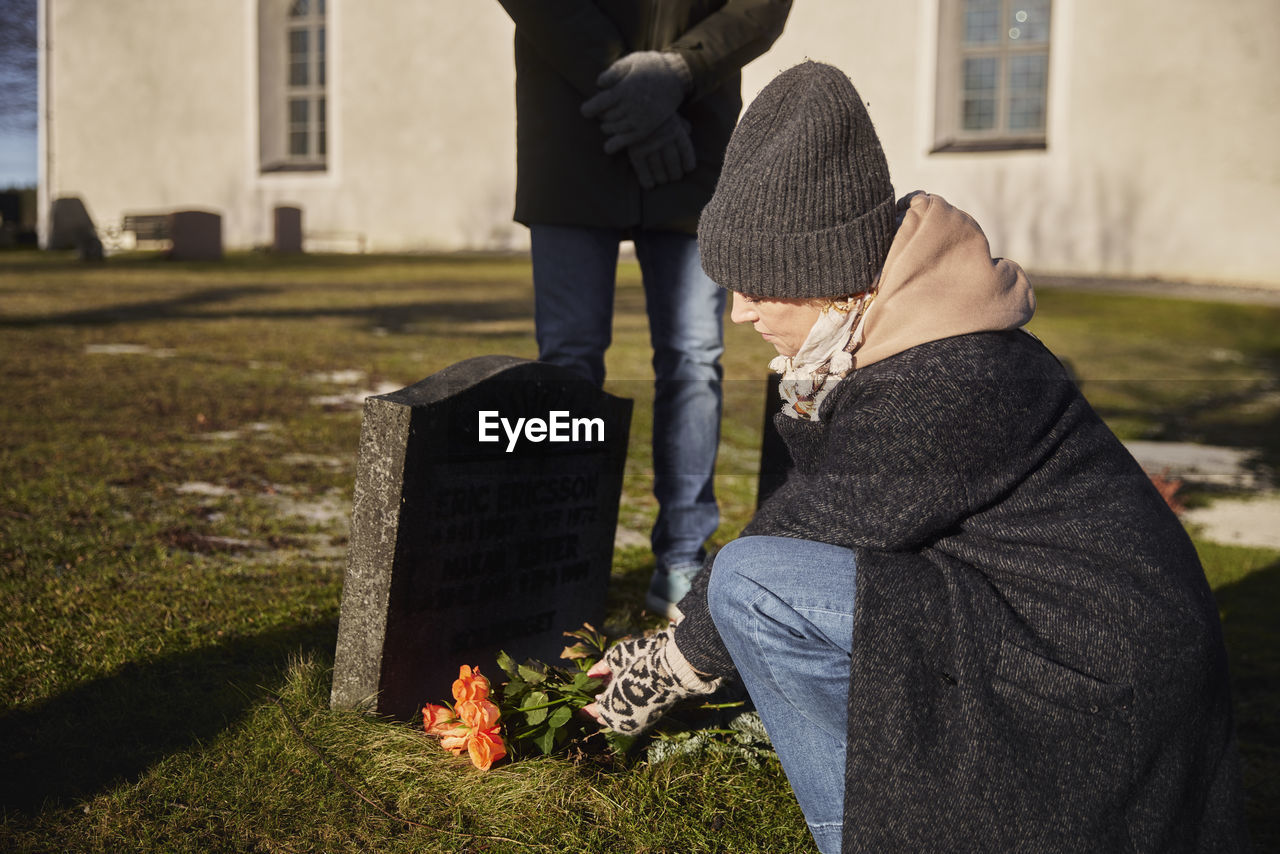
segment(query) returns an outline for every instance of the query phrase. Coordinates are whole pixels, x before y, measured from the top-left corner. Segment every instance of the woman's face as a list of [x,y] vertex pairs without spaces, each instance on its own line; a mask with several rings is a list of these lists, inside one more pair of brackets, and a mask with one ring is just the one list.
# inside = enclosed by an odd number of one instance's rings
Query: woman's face
[[794,299],[754,298],[734,291],[731,318],[736,323],[751,323],[756,331],[783,356],[795,356],[820,314],[820,310],[812,300]]

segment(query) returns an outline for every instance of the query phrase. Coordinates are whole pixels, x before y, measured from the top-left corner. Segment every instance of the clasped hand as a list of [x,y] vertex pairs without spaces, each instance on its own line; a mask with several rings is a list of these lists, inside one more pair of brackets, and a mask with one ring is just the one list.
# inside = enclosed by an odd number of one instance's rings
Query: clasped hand
[[688,123],[676,111],[684,99],[691,82],[688,66],[678,52],[640,51],[623,56],[599,75],[597,83],[603,90],[582,104],[581,113],[588,118],[597,118],[606,137],[603,150],[610,155],[625,150],[641,184],[645,189],[678,180],[696,166],[696,160]]

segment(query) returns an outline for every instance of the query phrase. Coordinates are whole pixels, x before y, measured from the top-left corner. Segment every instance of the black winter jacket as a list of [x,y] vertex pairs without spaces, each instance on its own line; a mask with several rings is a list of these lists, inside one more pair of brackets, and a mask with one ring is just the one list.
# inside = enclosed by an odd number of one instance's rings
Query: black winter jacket
[[[740,69],[769,48],[782,31],[791,0],[499,0],[515,23],[517,130],[517,183],[515,219],[523,223],[631,228],[636,227],[695,232],[698,215],[715,188],[727,143],[741,109]],[[692,72],[694,89],[678,112],[690,122],[697,163],[694,171],[679,181],[642,191],[625,151],[609,156],[602,151],[605,139],[597,121],[580,115],[581,104],[598,92],[596,77],[618,58],[635,51],[658,49],[680,52]]]
[[[1055,358],[1029,333],[1006,331],[966,334],[925,343],[850,373],[822,404],[819,421],[774,418],[796,466],[742,533],[814,539],[856,550],[856,606],[850,678],[844,852],[1011,851],[1240,851],[1244,846],[1239,774],[1219,616],[1192,543],[1144,472],[1089,406]],[[676,642],[692,664],[707,673],[726,674],[734,669],[705,608],[707,566],[680,607],[687,617],[676,629]]]

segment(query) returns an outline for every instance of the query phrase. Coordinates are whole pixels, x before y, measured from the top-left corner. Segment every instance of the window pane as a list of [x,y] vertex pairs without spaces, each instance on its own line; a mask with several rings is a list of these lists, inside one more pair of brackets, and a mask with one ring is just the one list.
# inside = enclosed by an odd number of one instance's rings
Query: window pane
[[310,131],[309,121],[310,113],[310,102],[304,98],[293,98],[288,101],[289,115],[289,153],[293,156],[305,156],[309,155]]
[[309,49],[309,31],[300,29],[289,31],[289,86],[307,86],[310,78],[308,63]]
[[327,154],[326,102],[326,98],[320,97],[317,102],[317,113],[318,117],[317,128],[317,154],[322,155]]
[[1047,56],[1043,54],[1013,55],[1009,60],[1009,88],[1012,95],[1030,92],[1041,92],[1046,88],[1047,78]]
[[289,13],[290,17],[306,17],[309,13],[309,4],[308,0],[294,0],[290,8]]
[[326,29],[322,26],[317,29],[317,81],[320,86],[326,85]]
[[1040,54],[1009,57],[1009,130],[1016,131],[1043,130],[1045,125],[1045,110],[1047,86],[1047,55]]
[[963,88],[966,94],[980,94],[986,96],[994,96],[997,83],[998,59],[994,57],[971,57],[964,60]]
[[1029,97],[1014,97],[1010,99],[1009,112],[1009,130],[1018,132],[1041,131],[1045,129],[1045,108],[1043,96]]
[[995,127],[998,59],[994,57],[971,57],[964,60],[962,104],[962,125],[964,130],[987,130]]
[[317,14],[323,17],[326,13],[326,0],[317,0]]
[[1013,0],[1009,24],[1009,37],[1019,43],[1046,43],[1049,39],[1050,13],[1050,0]]
[[1000,29],[1000,0],[964,0],[964,41],[969,44],[981,44],[998,42],[1001,36]]
[[995,98],[974,98],[966,97],[963,103],[963,129],[969,131],[992,130],[995,125]]

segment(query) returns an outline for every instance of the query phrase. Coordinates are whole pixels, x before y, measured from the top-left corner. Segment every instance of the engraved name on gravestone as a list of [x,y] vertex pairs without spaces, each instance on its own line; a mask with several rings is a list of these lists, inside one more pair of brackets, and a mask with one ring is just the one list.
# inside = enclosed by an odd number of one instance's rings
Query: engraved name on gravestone
[[369,398],[365,401],[331,697],[334,708],[372,706],[377,712],[404,719],[418,715],[423,702],[447,700],[460,664],[476,665],[497,684],[503,676],[493,661],[498,650],[555,663],[566,642],[563,633],[604,617],[632,402],[607,394],[563,368],[506,356],[487,356],[460,362],[404,390]]

